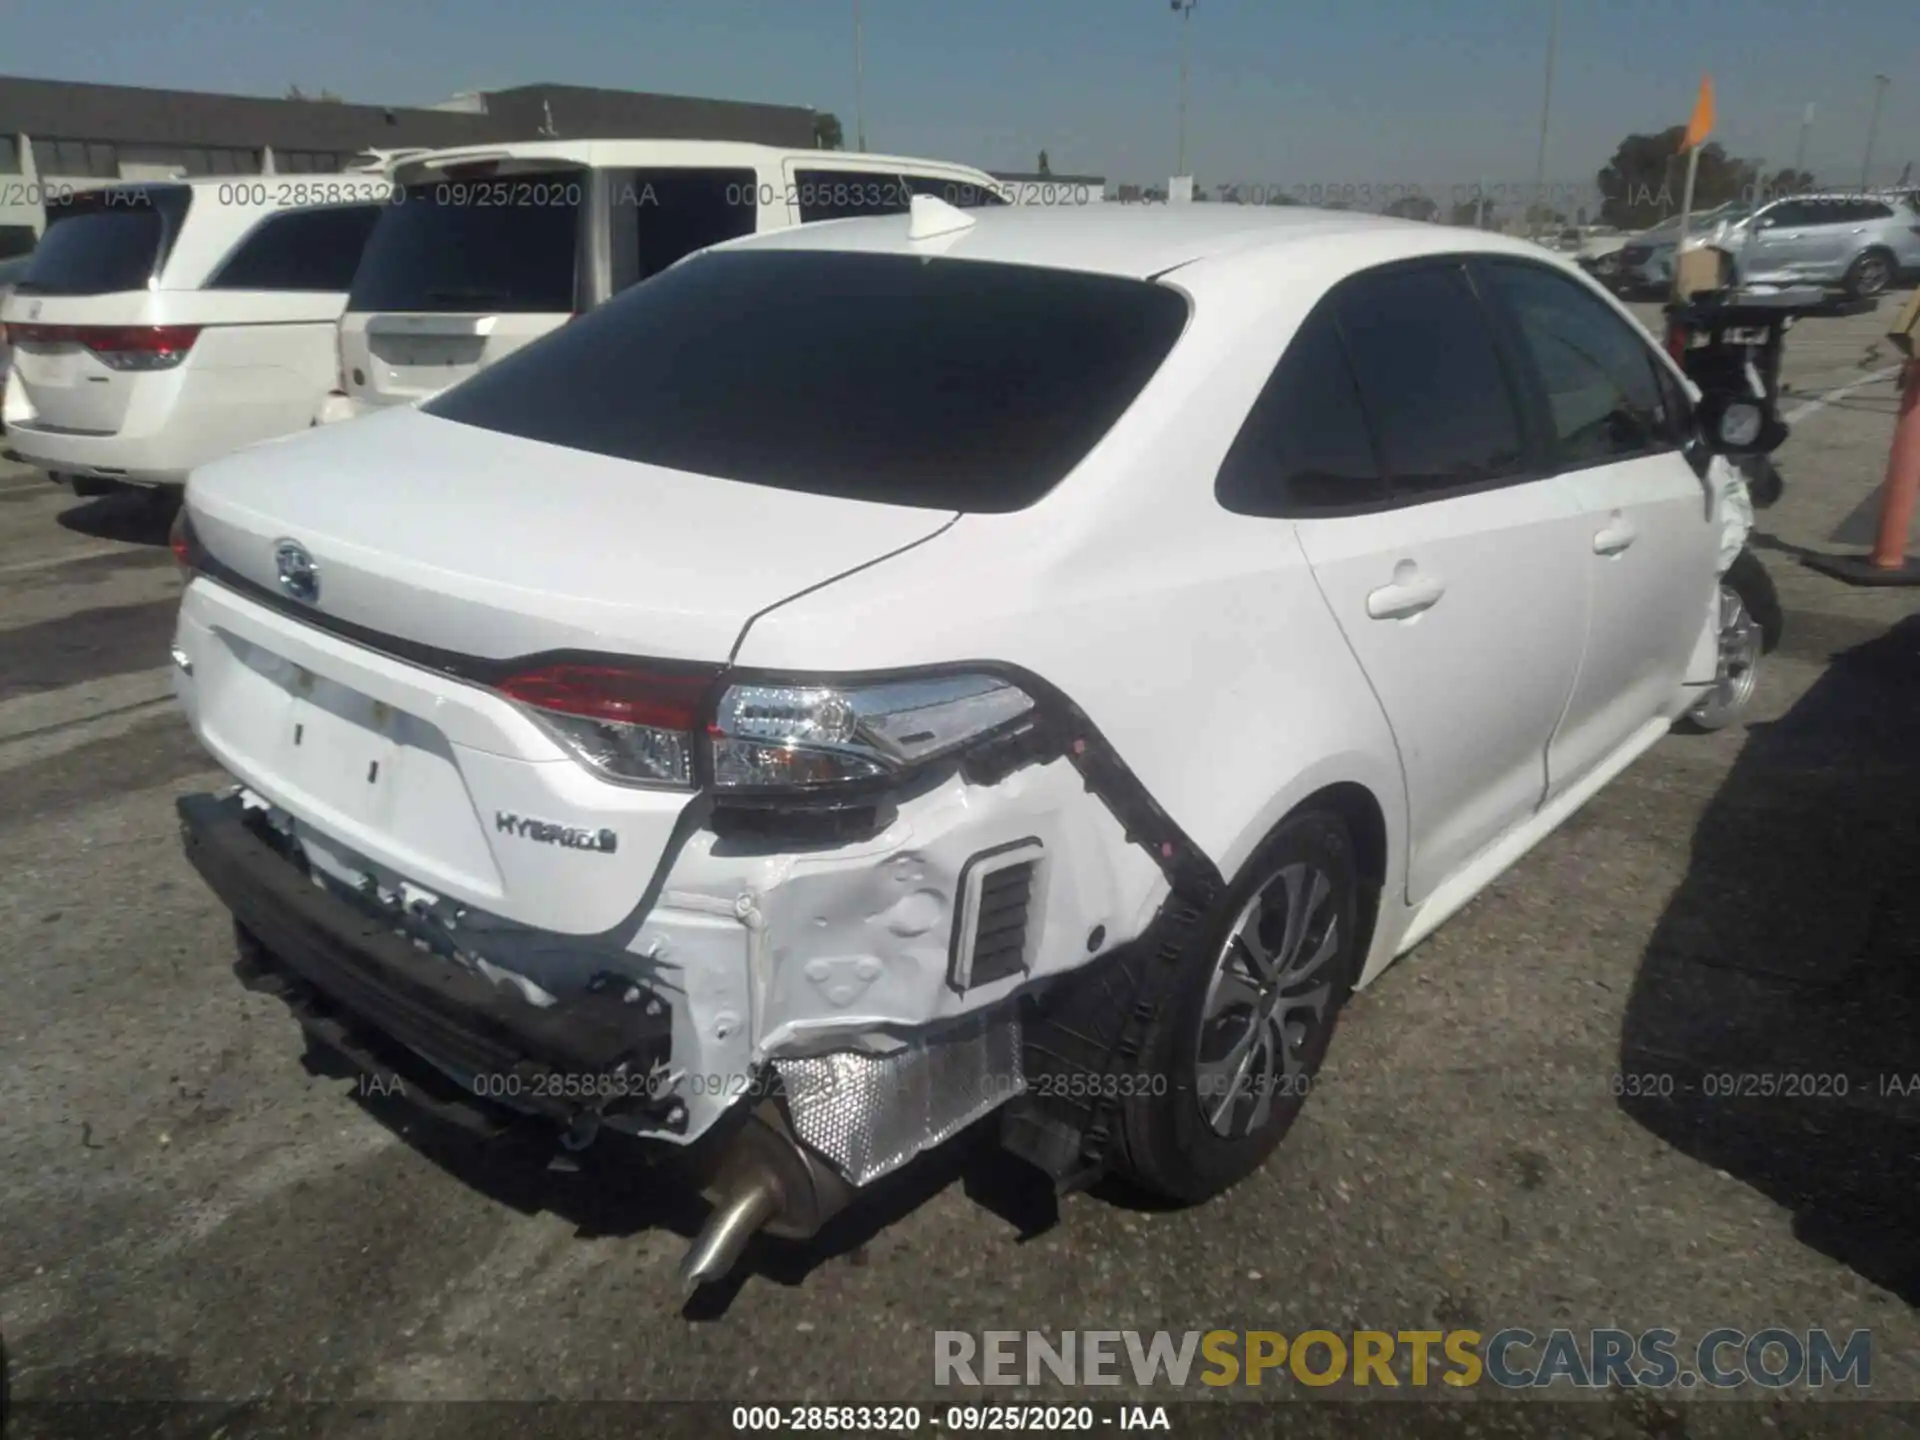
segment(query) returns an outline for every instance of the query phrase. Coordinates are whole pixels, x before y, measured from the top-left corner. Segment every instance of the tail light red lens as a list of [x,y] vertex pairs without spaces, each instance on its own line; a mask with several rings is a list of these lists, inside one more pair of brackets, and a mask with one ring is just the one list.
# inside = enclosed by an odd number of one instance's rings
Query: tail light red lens
[[692,786],[694,747],[708,695],[717,671],[707,668],[638,664],[633,666],[563,662],[540,667],[507,678],[495,687],[501,694],[529,708],[548,732],[574,755],[605,778],[622,783],[683,788]]
[[176,562],[184,573],[190,576],[197,567],[198,549],[184,503],[176,513],[169,532],[169,548]]
[[130,370],[166,369],[180,363],[193,347],[202,327],[187,325],[138,326],[104,326],[16,324],[9,327],[14,343],[72,343],[84,346],[111,368]]
[[497,686],[508,697],[546,711],[587,719],[689,731],[697,727],[700,708],[713,675],[709,672],[678,673],[605,665],[559,663],[514,676]]

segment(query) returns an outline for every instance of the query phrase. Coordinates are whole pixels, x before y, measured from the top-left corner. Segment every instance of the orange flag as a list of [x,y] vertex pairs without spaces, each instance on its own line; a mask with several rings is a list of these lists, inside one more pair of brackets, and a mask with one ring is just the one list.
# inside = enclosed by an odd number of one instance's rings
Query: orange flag
[[1696,105],[1688,125],[1680,148],[1684,151],[1701,145],[1712,130],[1714,119],[1714,101],[1712,84],[1709,75],[1703,74]]

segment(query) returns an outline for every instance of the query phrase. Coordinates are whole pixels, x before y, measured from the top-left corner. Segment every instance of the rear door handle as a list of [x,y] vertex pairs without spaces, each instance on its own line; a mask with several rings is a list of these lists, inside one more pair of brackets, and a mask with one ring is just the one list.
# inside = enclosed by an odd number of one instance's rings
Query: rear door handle
[[1631,546],[1637,537],[1637,532],[1631,523],[1616,515],[1606,527],[1596,532],[1593,538],[1593,549],[1596,554],[1604,556],[1614,556],[1623,552]]
[[1445,585],[1436,579],[1410,576],[1368,593],[1366,606],[1369,617],[1378,620],[1408,619],[1432,607],[1444,595]]

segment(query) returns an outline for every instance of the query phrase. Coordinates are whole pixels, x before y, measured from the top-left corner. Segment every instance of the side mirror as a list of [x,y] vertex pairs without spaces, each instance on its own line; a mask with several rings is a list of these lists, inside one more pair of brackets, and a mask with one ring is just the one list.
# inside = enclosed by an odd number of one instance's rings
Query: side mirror
[[1709,452],[1726,455],[1766,454],[1778,448],[1788,436],[1788,427],[1763,403],[1748,396],[1709,393],[1695,409],[1695,422],[1701,443]]

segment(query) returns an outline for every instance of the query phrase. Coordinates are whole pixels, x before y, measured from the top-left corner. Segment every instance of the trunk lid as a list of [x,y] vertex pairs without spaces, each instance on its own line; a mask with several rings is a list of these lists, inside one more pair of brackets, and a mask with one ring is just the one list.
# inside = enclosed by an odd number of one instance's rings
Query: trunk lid
[[285,591],[276,550],[289,541],[304,550],[318,575],[317,611],[337,621],[420,645],[482,659],[505,659],[566,648],[710,662],[726,661],[750,618],[774,604],[935,535],[953,519],[952,512],[790,492],[631,462],[504,435],[404,408],[266,443],[195,471],[187,494],[192,523],[213,558],[273,595]]

